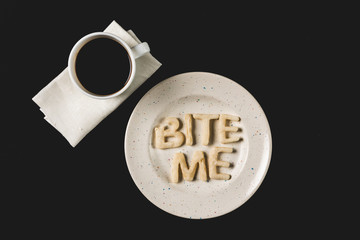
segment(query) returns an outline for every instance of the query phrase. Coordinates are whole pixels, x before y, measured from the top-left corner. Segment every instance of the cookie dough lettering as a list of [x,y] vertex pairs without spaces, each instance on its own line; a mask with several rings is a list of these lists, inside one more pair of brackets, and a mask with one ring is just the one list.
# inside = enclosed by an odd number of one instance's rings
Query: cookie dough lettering
[[186,145],[190,146],[193,145],[193,137],[192,130],[193,132],[192,127],[193,127],[192,114],[185,114],[185,129],[186,141]]
[[239,117],[226,114],[221,114],[220,117],[219,122],[220,120],[220,132],[219,130],[220,142],[223,144],[230,143],[239,141],[240,139],[240,137],[236,137],[232,136],[233,137],[227,137],[227,133],[230,132],[235,132],[239,131],[239,128],[237,127],[231,126],[227,126],[227,121],[240,121],[240,119]]
[[193,114],[194,118],[198,120],[201,120],[201,134],[202,132],[201,144],[205,146],[209,144],[211,130],[210,132],[210,120],[214,120],[219,118],[219,115],[217,114]]
[[194,144],[193,129],[194,122],[193,119],[197,119],[200,124],[201,133],[200,134],[200,143],[205,146],[209,145],[210,140],[211,136],[211,120],[219,120],[219,126],[216,133],[219,137],[220,143],[224,144],[231,143],[239,141],[242,138],[238,136],[229,136],[229,133],[233,133],[241,130],[237,127],[233,126],[228,126],[228,121],[234,121],[239,122],[240,118],[239,117],[227,114],[185,114],[184,125],[185,133],[185,137],[182,132],[178,131],[179,129],[180,123],[178,119],[174,117],[168,117],[163,120],[159,127],[155,127],[154,132],[155,133],[154,144],[155,148],[163,149],[174,148],[178,147],[184,144],[184,140],[187,146],[191,146]]
[[[175,153],[171,163],[171,182],[175,183],[179,183],[179,175],[180,169],[184,180],[189,181],[193,181],[198,166],[199,168],[199,178],[203,181],[207,181],[208,177],[207,176],[206,160],[204,152],[200,151],[196,151],[193,156],[191,160],[190,167],[188,167],[185,157],[184,153]],[[233,148],[223,147],[215,147],[211,149],[208,163],[209,167],[209,176],[211,179],[224,180],[229,180],[231,177],[231,175],[223,173],[218,173],[217,167],[230,167],[230,163],[226,161],[219,160],[218,156],[220,152],[229,153],[233,152]]]
[[231,153],[233,152],[233,148],[223,147],[215,147],[210,150],[209,164],[209,174],[211,179],[226,180],[230,179],[231,176],[228,174],[222,173],[218,173],[217,171],[217,167],[224,167],[228,168],[230,167],[230,163],[225,161],[219,160],[218,157],[219,153],[223,152],[226,153]]
[[184,141],[184,136],[182,132],[178,131],[180,125],[178,119],[174,117],[167,117],[162,124],[154,129],[155,135],[155,147],[161,149],[174,148],[178,147],[182,145]]
[[[185,114],[184,121],[184,128],[185,134],[179,130],[181,126],[179,119],[172,117],[166,117],[159,125],[154,128],[154,140],[153,145],[155,148],[162,149],[176,148],[182,146],[185,141],[185,145],[190,146],[194,145],[195,140],[193,134],[193,128],[196,121],[199,125],[200,133],[200,144],[204,146],[208,146],[212,137],[213,132],[218,136],[218,139],[221,144],[227,144],[236,142],[242,139],[239,135],[232,134],[241,130],[241,128],[230,125],[230,122],[239,122],[240,118],[239,117],[227,114]],[[204,151],[195,151],[188,165],[186,157],[182,152],[176,152],[171,160],[171,173],[170,180],[174,183],[178,183],[180,178],[180,172],[185,181],[193,181],[198,169],[198,178],[203,181],[207,181],[208,179],[227,180],[231,178],[230,174],[219,172],[219,167],[230,168],[230,162],[218,159],[221,153],[232,153],[234,149],[230,147],[221,147],[215,146],[210,149],[208,157]],[[218,120],[218,127],[214,132],[212,121],[216,120]]]
[[179,167],[181,170],[183,178],[187,181],[192,181],[196,172],[197,168],[198,165],[199,167],[199,176],[202,181],[206,181],[207,179],[207,173],[204,153],[201,151],[196,151],[193,155],[189,169],[188,167],[185,159],[185,155],[182,153],[175,153],[175,154],[172,160],[171,171],[171,181],[176,184],[179,180]]

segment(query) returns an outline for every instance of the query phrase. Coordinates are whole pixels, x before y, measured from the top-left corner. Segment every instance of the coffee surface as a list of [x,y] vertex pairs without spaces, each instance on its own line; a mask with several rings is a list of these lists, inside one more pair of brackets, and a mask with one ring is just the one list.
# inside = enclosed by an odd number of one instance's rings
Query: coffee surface
[[130,60],[126,49],[120,44],[110,39],[101,38],[99,39],[95,39],[89,42],[79,51],[76,62],[76,70],[77,76],[82,85],[90,92],[101,95],[106,95],[114,93],[124,87],[128,79],[130,71]]

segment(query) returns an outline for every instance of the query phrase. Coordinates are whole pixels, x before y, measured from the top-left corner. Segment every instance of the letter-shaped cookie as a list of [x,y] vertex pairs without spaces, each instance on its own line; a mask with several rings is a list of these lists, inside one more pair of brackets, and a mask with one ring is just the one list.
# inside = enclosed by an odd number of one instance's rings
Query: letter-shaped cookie
[[198,120],[201,120],[201,144],[204,145],[208,145],[210,140],[210,120],[219,118],[219,115],[217,114],[193,114],[193,117]]
[[238,127],[230,126],[226,126],[227,120],[234,121],[240,121],[240,119],[239,117],[227,114],[221,114],[219,120],[219,130],[220,142],[223,144],[234,142],[236,142],[240,140],[240,137],[234,137],[236,136],[228,137],[227,136],[226,132],[236,132],[240,129]]
[[218,154],[221,152],[229,153],[233,152],[233,148],[223,147],[213,147],[210,152],[209,161],[209,176],[211,179],[226,180],[230,179],[231,175],[223,173],[218,173],[217,171],[217,167],[230,167],[230,163],[225,161],[219,160],[218,158]]
[[155,147],[161,149],[174,148],[178,147],[182,145],[184,141],[184,136],[182,132],[178,131],[180,124],[179,126],[179,121],[177,118],[173,117],[168,117],[164,119],[164,120],[160,125],[160,127],[156,127],[154,130],[155,134],[154,145]]
[[181,169],[183,177],[186,181],[192,181],[196,172],[198,164],[199,166],[199,176],[202,181],[207,181],[207,173],[204,153],[201,151],[196,151],[193,155],[192,160],[191,158],[190,168],[188,168],[188,166],[186,162],[184,154],[179,152],[180,153],[175,153],[171,163],[171,182],[176,183],[179,181],[179,168]]
[[193,124],[192,115],[190,114],[185,114],[185,130],[186,142],[185,144],[189,146],[193,145],[193,135],[192,131]]

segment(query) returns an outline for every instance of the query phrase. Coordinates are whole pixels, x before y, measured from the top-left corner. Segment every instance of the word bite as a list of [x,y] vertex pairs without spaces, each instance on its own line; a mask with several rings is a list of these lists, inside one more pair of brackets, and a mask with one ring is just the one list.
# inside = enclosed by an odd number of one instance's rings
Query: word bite
[[229,132],[235,132],[239,131],[239,128],[234,126],[228,126],[227,123],[229,121],[240,121],[239,117],[226,114],[185,114],[185,136],[180,130],[179,132],[180,123],[178,119],[174,117],[168,117],[163,120],[159,127],[155,127],[154,131],[155,133],[154,145],[156,148],[163,149],[174,148],[179,147],[183,145],[185,138],[186,142],[185,144],[189,146],[193,145],[193,122],[193,118],[199,120],[200,120],[201,134],[201,145],[207,146],[209,142],[211,136],[210,121],[219,119],[220,124],[217,133],[220,139],[220,143],[225,144],[239,141],[241,137],[237,136],[229,136]]

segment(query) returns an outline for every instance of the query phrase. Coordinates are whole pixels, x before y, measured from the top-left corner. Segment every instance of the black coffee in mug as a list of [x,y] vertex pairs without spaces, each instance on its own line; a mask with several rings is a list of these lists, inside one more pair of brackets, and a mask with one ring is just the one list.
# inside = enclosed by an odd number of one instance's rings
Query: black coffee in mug
[[123,88],[128,80],[131,67],[129,56],[126,50],[122,45],[115,41],[107,38],[98,38],[87,43],[82,47],[77,56],[76,63],[76,73],[79,80],[85,89],[93,93],[100,95],[106,95],[114,93]]

